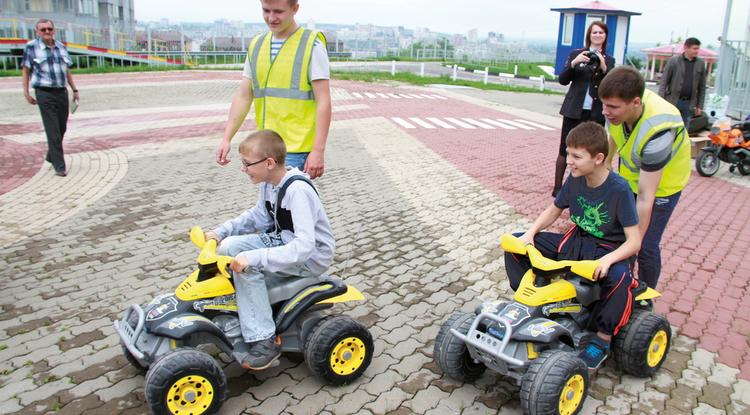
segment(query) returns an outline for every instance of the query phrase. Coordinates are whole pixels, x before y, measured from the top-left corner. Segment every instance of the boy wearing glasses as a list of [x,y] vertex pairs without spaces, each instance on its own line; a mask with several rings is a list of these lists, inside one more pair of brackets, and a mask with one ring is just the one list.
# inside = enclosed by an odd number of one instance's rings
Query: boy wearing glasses
[[254,206],[235,218],[206,233],[206,239],[215,239],[219,244],[218,253],[236,258],[230,265],[235,280],[236,298],[244,341],[235,346],[233,356],[245,369],[260,370],[270,367],[280,355],[281,346],[275,342],[275,325],[264,279],[270,277],[274,278],[296,276],[308,277],[320,275],[327,270],[333,259],[335,242],[327,216],[316,189],[308,177],[296,168],[285,167],[286,147],[280,135],[270,130],[261,130],[253,133],[243,140],[239,147],[243,170],[249,177],[252,183],[260,185],[258,202]]
[[[65,177],[67,173],[64,158],[62,141],[66,131],[69,109],[67,87],[68,83],[73,91],[75,102],[79,101],[79,95],[72,76],[69,70],[73,63],[64,45],[54,39],[54,23],[48,19],[40,19],[36,25],[37,38],[26,45],[23,57],[22,82],[25,99],[32,105],[38,104],[47,138],[48,148],[45,160],[53,165],[57,176]],[[29,88],[30,83],[35,91],[35,98],[30,95]]]

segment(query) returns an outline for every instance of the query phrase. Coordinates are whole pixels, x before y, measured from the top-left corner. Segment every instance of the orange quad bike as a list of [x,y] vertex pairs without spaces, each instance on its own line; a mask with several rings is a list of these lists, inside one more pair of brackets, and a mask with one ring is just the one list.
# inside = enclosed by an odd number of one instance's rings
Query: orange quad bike
[[730,164],[729,168],[730,172],[738,171],[743,176],[750,175],[750,119],[730,126],[728,121],[723,120],[715,122],[709,135],[712,142],[702,149],[696,159],[696,169],[701,176],[707,177],[712,176],[718,172],[720,166],[720,162],[723,161]]

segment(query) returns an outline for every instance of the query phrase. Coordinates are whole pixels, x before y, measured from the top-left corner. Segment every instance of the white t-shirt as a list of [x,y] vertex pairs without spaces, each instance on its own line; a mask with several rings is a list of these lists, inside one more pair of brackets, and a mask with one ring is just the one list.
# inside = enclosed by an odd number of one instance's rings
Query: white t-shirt
[[[310,81],[325,79],[330,79],[330,64],[326,49],[323,43],[318,40],[316,40],[313,47],[310,65],[308,68],[308,73]],[[283,43],[283,40],[277,40],[272,37],[272,59],[275,58],[275,55]],[[250,67],[249,57],[246,57],[246,59],[243,70],[243,78],[252,79]],[[273,47],[278,44],[278,48]]]

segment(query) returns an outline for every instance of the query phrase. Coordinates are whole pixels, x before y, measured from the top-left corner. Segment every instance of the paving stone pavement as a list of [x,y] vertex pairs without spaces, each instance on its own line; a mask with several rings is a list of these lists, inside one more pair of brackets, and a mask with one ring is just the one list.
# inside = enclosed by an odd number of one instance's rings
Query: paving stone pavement
[[[196,252],[187,239],[187,230],[196,223],[208,228],[248,207],[257,193],[234,162],[223,169],[213,162],[213,152],[223,124],[210,111],[224,111],[237,82],[235,73],[180,73],[80,76],[79,87],[93,104],[72,118],[68,152],[71,174],[62,180],[43,164],[38,114],[23,105],[16,81],[0,80],[0,146],[3,150],[0,183],[0,288],[5,294],[0,300],[0,413],[146,414],[142,378],[124,359],[111,323],[129,303],[143,303],[160,293],[173,290],[192,268]],[[549,199],[544,196],[547,177],[526,165],[538,148],[516,144],[527,132],[410,130],[392,121],[392,117],[485,117],[529,120],[556,127],[560,119],[497,103],[485,96],[400,86],[334,81],[335,119],[330,135],[326,175],[317,182],[338,242],[333,272],[363,291],[366,302],[337,306],[334,311],[354,316],[369,327],[375,339],[374,360],[362,379],[341,389],[324,386],[297,356],[282,358],[281,366],[251,375],[222,355],[230,391],[222,414],[412,414],[519,414],[518,387],[510,380],[489,372],[470,385],[446,379],[431,359],[432,347],[440,324],[455,310],[471,311],[480,300],[511,297],[497,240],[502,233],[525,228]],[[596,374],[582,414],[750,414],[750,387],[746,367],[748,325],[738,331],[745,344],[726,332],[708,333],[713,320],[742,326],[747,275],[738,267],[709,270],[699,261],[694,271],[722,281],[721,270],[730,273],[727,286],[740,294],[732,309],[715,306],[727,292],[701,286],[700,290],[715,299],[712,310],[679,309],[679,301],[659,311],[669,314],[676,333],[668,360],[654,378],[640,379],[620,375],[611,361]],[[691,263],[680,250],[685,249],[678,227],[667,242],[665,292],[681,292],[682,273],[670,268],[672,262]],[[693,180],[702,192],[726,186],[738,201],[746,197],[747,187],[719,178]],[[705,336],[736,345],[737,360],[727,361],[718,348],[704,348]],[[388,99],[376,94],[439,94],[449,99]],[[680,207],[695,217],[705,202],[686,196]],[[535,130],[534,138],[553,144],[559,131]],[[513,174],[524,175],[527,186],[514,186],[501,180]],[[384,100],[352,98],[352,92],[366,92]],[[708,235],[708,223],[698,225]]]

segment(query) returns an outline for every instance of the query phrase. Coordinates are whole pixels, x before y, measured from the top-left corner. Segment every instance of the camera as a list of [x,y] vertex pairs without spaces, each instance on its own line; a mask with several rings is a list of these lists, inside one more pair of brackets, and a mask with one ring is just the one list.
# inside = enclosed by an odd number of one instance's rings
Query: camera
[[583,54],[586,56],[590,59],[588,63],[588,65],[595,66],[599,66],[600,64],[600,60],[599,56],[595,53],[590,51],[588,51]]

